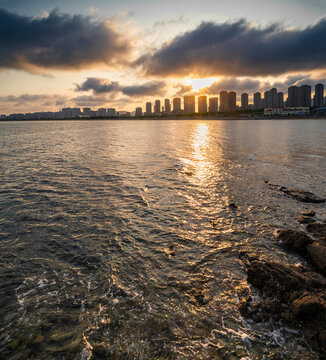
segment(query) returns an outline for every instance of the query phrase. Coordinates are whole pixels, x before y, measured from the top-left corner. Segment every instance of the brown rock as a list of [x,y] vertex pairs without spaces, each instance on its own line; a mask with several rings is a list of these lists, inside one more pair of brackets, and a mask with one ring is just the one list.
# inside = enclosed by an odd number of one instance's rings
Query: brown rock
[[315,219],[309,216],[300,216],[295,219],[301,224],[308,224],[315,223],[316,221]]
[[326,224],[324,223],[312,223],[314,224],[309,224],[306,226],[306,230],[310,232],[313,236],[317,238],[322,237],[326,237]]
[[308,244],[307,247],[307,251],[309,255],[311,262],[317,269],[321,273],[326,276],[326,246],[316,243],[312,243],[314,244]]
[[301,215],[305,216],[314,217],[316,213],[313,211],[305,211],[307,212],[302,212]]
[[281,230],[278,235],[278,239],[280,239],[285,247],[293,251],[300,252],[304,252],[306,249],[306,245],[311,244],[313,241],[307,234],[301,231],[297,231],[288,229],[284,229],[286,230]]
[[282,192],[296,200],[301,201],[299,202],[314,203],[322,203],[326,201],[326,200],[318,197],[314,194],[308,191],[295,189],[288,189],[283,187],[283,188],[280,189]]
[[[320,359],[326,359],[326,279],[305,267],[301,267],[257,260],[248,261],[248,281],[260,290],[261,296],[259,303],[253,302],[249,295],[245,301],[240,302],[240,310],[244,316],[248,316],[257,321],[263,321],[267,319],[271,316],[275,319],[282,318],[284,322],[295,328],[300,329],[305,335],[306,339],[312,347],[317,352]],[[308,244],[307,247],[315,245]]]
[[326,302],[324,298],[320,295],[307,292],[305,292],[298,298],[294,300],[292,304],[294,313],[298,318],[302,319],[321,318],[326,317]]

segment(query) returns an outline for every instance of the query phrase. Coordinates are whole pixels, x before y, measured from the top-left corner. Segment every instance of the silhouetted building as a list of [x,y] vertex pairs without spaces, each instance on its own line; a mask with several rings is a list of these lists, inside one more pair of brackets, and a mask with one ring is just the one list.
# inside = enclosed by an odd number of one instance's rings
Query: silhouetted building
[[284,96],[283,92],[279,92],[277,95],[278,99],[278,103],[277,101],[278,105],[276,106],[280,107],[283,107],[284,105]]
[[174,98],[173,101],[173,112],[177,114],[181,112],[181,98]]
[[187,113],[194,113],[195,111],[195,96],[191,95],[187,96],[184,96],[184,112]]
[[152,113],[152,103],[150,102],[146,102],[146,115],[151,115]]
[[212,113],[214,113],[218,112],[218,98],[216,97],[212,97],[214,98],[209,98],[209,107],[208,111]]
[[232,91],[230,91],[228,95],[228,107],[229,111],[235,111],[236,109],[236,92]]
[[164,111],[166,114],[170,114],[171,112],[171,106],[170,101],[169,99],[165,99],[164,106]]
[[140,117],[143,115],[142,108],[141,107],[137,107],[135,111],[135,116]]
[[207,113],[207,96],[199,96],[198,99],[198,112],[201,113]]
[[247,93],[243,93],[242,95],[241,93],[241,109],[243,110],[247,110],[249,107],[249,98]]
[[160,100],[155,100],[154,111],[155,114],[160,114],[161,110],[161,104]]
[[299,101],[300,105],[298,106],[307,107],[311,107],[311,86],[309,85],[303,85],[299,87],[300,91],[300,99]]
[[319,83],[320,84],[315,85],[315,89],[314,104],[315,107],[323,107],[324,105],[324,85]]
[[261,94],[260,92],[256,92],[255,94],[254,92],[254,108],[255,110],[259,109],[262,109],[264,107],[262,103]]
[[287,106],[290,107],[298,107],[300,103],[300,91],[299,87],[295,86],[290,86],[288,89],[288,97]]
[[220,112],[225,112],[229,110],[228,93],[227,91],[221,91],[219,95],[220,95]]

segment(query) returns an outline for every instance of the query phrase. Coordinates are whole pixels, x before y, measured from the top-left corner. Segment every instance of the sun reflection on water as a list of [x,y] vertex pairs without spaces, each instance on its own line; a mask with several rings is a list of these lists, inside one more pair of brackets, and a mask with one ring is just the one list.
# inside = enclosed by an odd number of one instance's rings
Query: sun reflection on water
[[208,159],[210,138],[211,136],[210,130],[208,125],[204,123],[201,123],[196,126],[191,134],[191,151],[186,159],[184,158],[180,160],[186,165],[184,170],[187,175],[191,175],[192,181],[196,182],[200,181],[201,183],[207,179],[210,173],[212,165]]

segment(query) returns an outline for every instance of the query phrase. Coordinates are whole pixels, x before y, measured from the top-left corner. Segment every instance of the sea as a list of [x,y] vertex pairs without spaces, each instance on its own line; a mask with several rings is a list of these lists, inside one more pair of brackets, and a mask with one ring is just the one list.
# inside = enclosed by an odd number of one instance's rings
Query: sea
[[252,359],[318,359],[301,332],[271,318],[260,324],[240,314],[241,294],[250,292],[259,301],[259,293],[247,283],[246,269],[238,254],[246,252],[262,258],[289,264],[305,263],[304,259],[289,253],[280,247],[275,235],[277,230],[285,228],[304,229],[295,219],[303,211],[314,210],[318,219],[326,219],[326,204],[310,204],[299,202],[268,186],[267,181],[273,184],[310,191],[321,197],[326,197],[326,120],[307,119],[301,120],[214,120],[18,121],[0,121],[0,359],[197,359],[247,360]]

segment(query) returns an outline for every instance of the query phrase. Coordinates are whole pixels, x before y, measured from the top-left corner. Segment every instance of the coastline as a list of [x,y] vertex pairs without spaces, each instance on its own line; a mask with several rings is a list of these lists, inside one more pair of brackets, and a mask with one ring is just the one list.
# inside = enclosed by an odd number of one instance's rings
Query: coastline
[[46,121],[118,121],[123,120],[136,121],[159,120],[198,120],[202,121],[207,120],[235,121],[242,120],[301,120],[326,120],[326,116],[304,116],[300,117],[284,116],[257,116],[253,117],[249,116],[208,116],[210,117],[202,116],[182,116],[156,117],[151,117],[119,117],[109,118],[105,117],[89,118],[72,118],[56,119],[52,118],[46,119],[0,119],[0,122],[23,122]]

